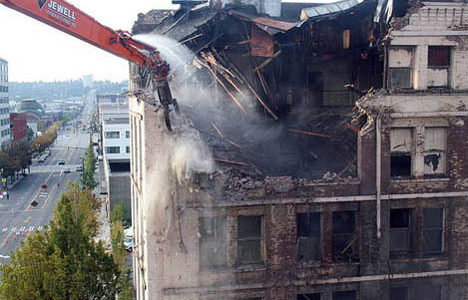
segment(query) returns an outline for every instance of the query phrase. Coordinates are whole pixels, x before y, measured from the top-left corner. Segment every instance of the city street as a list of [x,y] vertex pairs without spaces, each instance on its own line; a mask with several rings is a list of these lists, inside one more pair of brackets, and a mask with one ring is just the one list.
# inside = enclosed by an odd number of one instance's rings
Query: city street
[[[80,174],[76,171],[76,167],[81,164],[81,159],[84,155],[89,142],[89,133],[80,129],[74,129],[73,127],[67,131],[61,130],[57,139],[53,147],[51,147],[51,154],[46,161],[40,163],[34,160],[31,169],[31,174],[29,174],[9,190],[9,199],[0,199],[0,261],[7,261],[9,257],[10,252],[16,248],[27,236],[36,230],[43,230],[48,223],[52,216],[54,208],[61,194],[66,187],[68,181],[78,181]],[[30,206],[34,199],[39,204],[34,207]],[[65,161],[65,165],[58,165],[61,160]],[[48,187],[44,189],[40,186],[45,183]]]

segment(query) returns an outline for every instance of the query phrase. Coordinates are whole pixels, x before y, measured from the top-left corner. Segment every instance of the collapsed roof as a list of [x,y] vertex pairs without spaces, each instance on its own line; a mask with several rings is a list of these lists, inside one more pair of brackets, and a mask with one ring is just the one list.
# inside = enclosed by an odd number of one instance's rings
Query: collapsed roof
[[[285,175],[301,178],[317,178],[336,179],[356,175],[357,134],[360,126],[351,124],[354,102],[369,91],[382,86],[383,61],[377,41],[380,37],[380,27],[375,25],[374,18],[391,0],[387,2],[372,0],[346,0],[334,4],[305,6],[297,4],[291,7],[296,13],[301,12],[293,22],[290,14],[287,18],[275,18],[257,14],[253,6],[229,6],[222,10],[205,5],[169,13],[153,11],[140,16],[134,27],[134,33],[150,32],[154,35],[165,35],[188,47],[195,55],[193,62],[198,68],[203,69],[203,79],[184,87],[172,85],[177,98],[188,95],[199,102],[185,105],[182,99],[182,112],[188,116],[212,151],[219,166],[234,168],[260,176],[276,176]],[[208,92],[197,98],[195,91],[199,85],[208,86]],[[211,102],[206,102],[207,98],[217,98]],[[201,102],[212,104],[200,107]],[[251,106],[257,114],[252,114]]]

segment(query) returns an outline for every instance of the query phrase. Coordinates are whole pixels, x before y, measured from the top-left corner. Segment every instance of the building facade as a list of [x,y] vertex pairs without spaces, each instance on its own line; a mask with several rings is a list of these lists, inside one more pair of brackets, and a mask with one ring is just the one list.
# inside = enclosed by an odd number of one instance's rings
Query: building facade
[[9,112],[10,110],[9,105],[8,82],[8,62],[5,60],[0,58],[0,144],[4,144],[10,141],[10,121]]
[[10,122],[11,126],[10,129],[11,135],[11,139],[12,141],[16,141],[27,140],[28,136],[28,131],[27,114],[25,113],[10,113]]
[[112,211],[117,204],[124,203],[126,207],[126,218],[131,219],[130,212],[131,207],[130,198],[130,181],[129,177],[130,169],[130,132],[128,112],[128,99],[122,95],[97,95],[98,112],[100,125],[100,137],[103,160],[104,170],[108,199],[109,211]]
[[[468,298],[468,221],[468,144],[465,138],[468,132],[467,18],[464,12],[468,5],[460,1],[351,1],[300,11],[308,19],[292,25],[234,9],[219,12],[219,18],[207,17],[198,30],[178,39],[196,51],[203,48],[193,63],[211,74],[213,82],[190,84],[189,80],[170,82],[183,114],[169,113],[173,131],[168,130],[165,113],[152,98],[137,92],[130,98],[132,215],[134,230],[134,274],[137,299],[181,299],[376,300],[455,300]],[[170,23],[168,19],[155,21],[153,30],[178,35],[177,28],[191,25],[190,17],[211,16],[209,8],[201,8],[182,22]],[[140,91],[140,81],[133,80],[131,90]],[[133,65],[131,75],[135,78],[139,71]]]

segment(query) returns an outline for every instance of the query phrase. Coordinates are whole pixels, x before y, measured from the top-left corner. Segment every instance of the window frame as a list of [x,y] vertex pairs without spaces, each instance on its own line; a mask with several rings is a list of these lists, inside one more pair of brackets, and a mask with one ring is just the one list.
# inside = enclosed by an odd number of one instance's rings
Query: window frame
[[[296,232],[297,256],[297,261],[305,262],[316,261],[321,260],[322,256],[322,248],[321,250],[322,242],[322,214],[319,212],[307,212],[303,213],[296,213],[296,226],[297,228]],[[301,235],[299,225],[301,216],[307,216],[309,219],[309,223],[311,222],[310,220],[312,216],[318,217],[318,230],[311,231],[316,235],[309,236]],[[310,259],[306,258],[300,259],[301,253],[301,245],[303,241],[305,243],[309,241],[313,241],[317,248],[317,257]]]
[[[264,242],[265,236],[265,232],[264,215],[243,215],[237,217],[237,261],[236,265],[240,267],[250,265],[265,265],[265,247]],[[241,237],[239,234],[240,230],[239,231],[241,218],[260,218],[260,236],[245,236]],[[259,248],[260,260],[256,261],[246,261],[241,258],[241,248],[242,248],[241,244],[247,243],[252,241],[258,241],[260,249]]]
[[[351,210],[344,210],[342,211],[333,211],[331,215],[332,219],[331,225],[332,243],[332,257],[334,262],[359,261],[359,249],[355,249],[359,246],[359,238],[357,229],[358,227],[357,225],[358,215],[357,211]],[[352,213],[353,225],[353,232],[335,232],[335,215],[344,213]],[[335,249],[337,237],[341,239],[348,239],[348,245],[339,253],[335,253]],[[350,255],[345,255],[350,249],[351,251]],[[344,249],[347,251],[343,254]],[[352,237],[350,238],[346,236]]]
[[[204,216],[199,218],[199,230],[200,234],[199,243],[199,265],[201,269],[208,268],[218,268],[227,267],[228,261],[228,251],[227,222],[227,216]],[[215,243],[215,245],[223,245],[224,256],[221,263],[217,264],[211,264],[207,262],[202,261],[202,246],[204,239],[207,244]],[[203,224],[203,220],[208,220],[213,221],[212,228],[215,228],[214,233],[215,237],[203,237],[203,233],[202,228]],[[221,231],[218,230],[222,227]]]

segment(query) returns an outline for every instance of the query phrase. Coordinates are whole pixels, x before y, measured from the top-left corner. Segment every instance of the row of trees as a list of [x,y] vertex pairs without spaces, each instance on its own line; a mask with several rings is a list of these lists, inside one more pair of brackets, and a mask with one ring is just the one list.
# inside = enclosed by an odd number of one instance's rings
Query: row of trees
[[3,171],[2,174],[4,178],[13,176],[20,172],[24,173],[26,169],[30,166],[31,162],[30,154],[29,154],[27,141],[20,141],[16,142],[13,142],[9,144],[5,145],[0,153],[0,167]]
[[123,203],[121,203],[116,206],[112,212],[111,217],[111,239],[114,262],[118,267],[121,275],[119,279],[119,285],[121,288],[119,292],[119,300],[129,300],[133,299],[133,294],[131,278],[131,271],[126,262],[127,253],[124,244],[125,238],[124,225],[123,227],[125,207]]
[[60,128],[60,123],[56,122],[45,131],[43,135],[39,136],[28,145],[28,141],[15,141],[3,146],[0,152],[0,168],[3,169],[2,177],[11,177],[21,172],[24,174],[26,169],[28,169],[31,164],[31,154],[35,152],[42,153],[56,140],[59,128]]
[[11,257],[10,264],[1,265],[0,299],[5,300],[27,299],[32,300],[46,300],[113,299],[127,289],[126,280],[127,274],[123,274],[114,256],[106,251],[106,247],[100,242],[95,241],[98,230],[97,212],[100,205],[89,189],[82,190],[76,183],[70,183],[59,201],[47,231],[35,233],[27,238]]
[[85,154],[83,164],[83,173],[81,179],[82,186],[90,189],[90,190],[94,189],[97,185],[97,181],[96,183],[94,176],[96,168],[96,164],[97,160],[94,150],[93,144],[92,137],[90,137],[90,141]]
[[58,134],[58,130],[60,129],[61,124],[60,122],[56,122],[51,126],[40,136],[39,136],[30,143],[30,147],[29,148],[31,153],[35,152],[41,154],[53,144],[57,138]]

